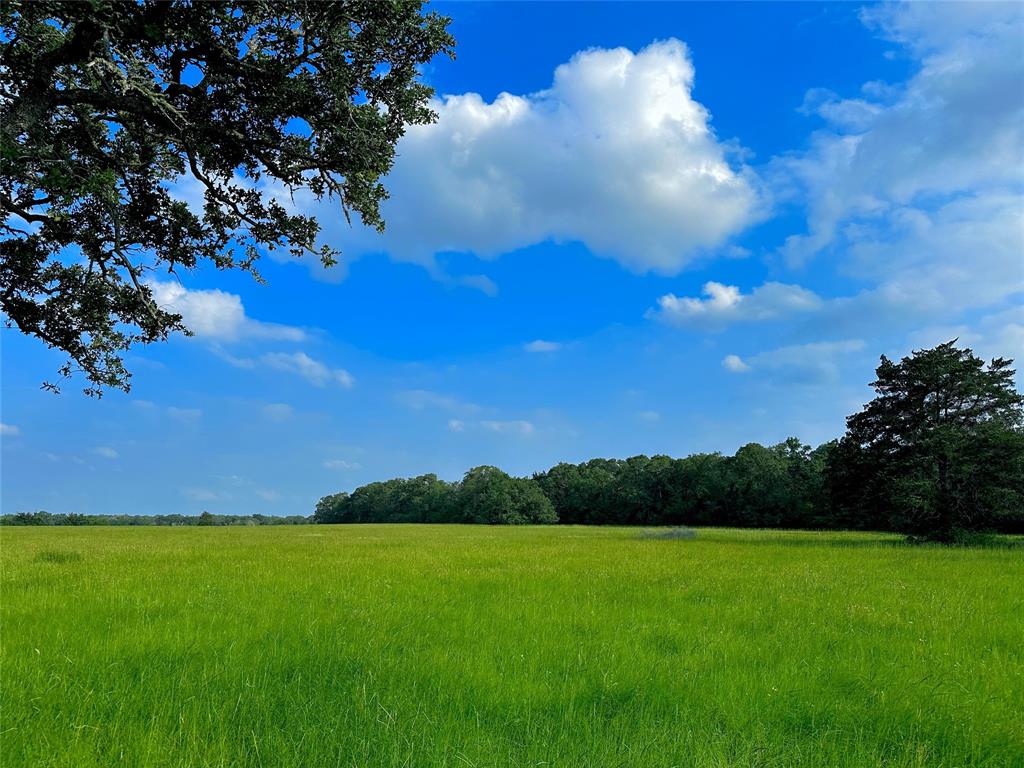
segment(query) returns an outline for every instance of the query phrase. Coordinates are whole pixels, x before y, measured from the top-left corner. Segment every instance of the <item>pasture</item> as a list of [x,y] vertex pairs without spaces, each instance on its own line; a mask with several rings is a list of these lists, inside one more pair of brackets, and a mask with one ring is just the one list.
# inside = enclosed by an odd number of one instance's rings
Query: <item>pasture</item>
[[908,547],[885,535],[699,530],[696,539],[644,537],[639,529],[607,528],[366,525],[238,528],[7,528],[0,530],[2,634],[0,761],[4,767],[217,766],[466,767],[545,766],[553,768],[784,766],[1021,766],[1024,755],[1024,549]]

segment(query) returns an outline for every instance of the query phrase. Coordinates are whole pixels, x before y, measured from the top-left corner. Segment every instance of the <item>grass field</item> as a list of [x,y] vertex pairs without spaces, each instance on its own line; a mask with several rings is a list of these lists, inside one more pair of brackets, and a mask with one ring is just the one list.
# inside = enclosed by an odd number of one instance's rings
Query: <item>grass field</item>
[[7,766],[409,766],[595,766],[1023,766],[1024,743],[1024,549],[908,548],[884,536],[702,530],[695,541],[643,538],[636,529],[385,526],[263,528],[7,528],[0,531],[2,555],[2,711],[0,759]]

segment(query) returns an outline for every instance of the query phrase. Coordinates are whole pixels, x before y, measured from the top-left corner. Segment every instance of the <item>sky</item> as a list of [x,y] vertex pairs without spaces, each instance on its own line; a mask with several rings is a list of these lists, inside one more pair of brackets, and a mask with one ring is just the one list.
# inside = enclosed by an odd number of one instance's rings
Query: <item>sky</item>
[[195,336],[131,350],[132,389],[90,399],[72,379],[58,396],[41,390],[64,358],[10,329],[0,332],[0,506],[3,512],[310,514],[318,497],[376,480],[432,472],[452,481],[481,463],[521,475],[588,458],[735,450],[747,442],[775,443],[793,435],[813,445],[841,436],[845,417],[866,403],[880,354],[895,358],[955,337],[984,357],[1021,355],[1024,336],[1024,4],[733,4],[435,3],[433,8],[451,17],[458,58],[433,61],[422,75],[436,90],[437,123],[408,131],[389,179],[384,236],[345,222],[337,206],[298,197],[295,205],[320,217],[324,241],[343,249],[344,261],[334,269],[271,254],[260,265],[266,284],[208,267],[151,285],[160,304],[182,314]]

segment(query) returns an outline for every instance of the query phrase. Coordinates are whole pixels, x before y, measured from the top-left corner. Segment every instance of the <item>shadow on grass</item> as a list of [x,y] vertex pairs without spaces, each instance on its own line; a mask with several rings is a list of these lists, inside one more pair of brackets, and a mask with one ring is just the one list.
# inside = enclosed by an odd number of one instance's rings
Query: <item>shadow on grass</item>
[[35,561],[38,562],[61,564],[81,561],[83,558],[81,553],[76,551],[42,550],[35,556]]
[[697,532],[691,529],[687,528],[676,527],[667,529],[655,529],[642,531],[638,536],[639,539],[654,540],[692,540],[697,538]]
[[748,535],[732,539],[730,543],[745,545],[795,547],[879,548],[956,550],[971,549],[1024,549],[1024,537],[998,534],[976,534],[950,544],[894,535],[851,532],[847,535],[831,533],[824,534],[811,531],[738,529]]

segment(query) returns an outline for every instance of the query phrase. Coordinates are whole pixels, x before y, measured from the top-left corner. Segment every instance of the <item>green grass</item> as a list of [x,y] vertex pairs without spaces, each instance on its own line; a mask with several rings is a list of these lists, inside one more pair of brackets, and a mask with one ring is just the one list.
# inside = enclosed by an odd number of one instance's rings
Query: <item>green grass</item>
[[617,766],[1022,766],[1024,754],[1024,548],[907,548],[888,536],[701,530],[696,540],[643,538],[637,529],[383,526],[267,528],[7,528],[0,531],[2,632],[0,759],[3,766],[396,766],[528,766],[613,768]]

